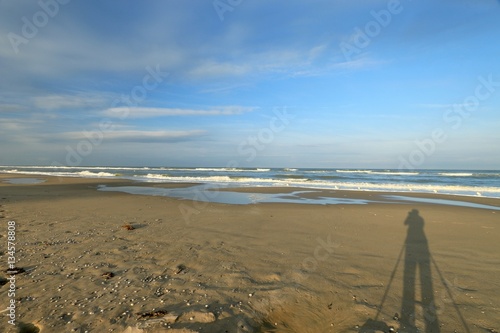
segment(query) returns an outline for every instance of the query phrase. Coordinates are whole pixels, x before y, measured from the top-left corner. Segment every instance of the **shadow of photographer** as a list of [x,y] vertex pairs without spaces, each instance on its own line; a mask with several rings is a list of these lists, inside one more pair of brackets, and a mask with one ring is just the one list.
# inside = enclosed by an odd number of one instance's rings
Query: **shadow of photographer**
[[[376,315],[374,319],[368,319],[360,329],[359,333],[386,332],[395,332],[394,327],[388,325],[384,322],[378,319],[401,260],[404,253],[403,289],[401,309],[401,315],[395,314],[394,319],[399,321],[399,333],[415,333],[419,332],[432,333],[440,333],[440,327],[434,299],[434,293],[431,270],[431,263],[433,263],[424,229],[424,220],[419,214],[418,210],[414,209],[409,212],[407,217],[404,222],[408,229],[404,245],[401,249]],[[416,307],[418,304],[422,309],[422,314],[425,325],[425,330],[419,329],[416,325]],[[420,285],[420,300],[416,298],[417,285]]]
[[[400,332],[417,332],[418,330],[415,324],[415,308],[419,302],[423,311],[423,317],[426,333],[440,333],[439,323],[434,300],[434,293],[431,270],[431,256],[426,236],[424,230],[424,220],[419,214],[419,210],[413,209],[408,215],[404,223],[408,227],[407,234],[404,246],[405,252],[404,261],[403,284],[403,290],[400,323]],[[417,278],[419,278],[421,294],[420,301],[417,301],[416,294]]]

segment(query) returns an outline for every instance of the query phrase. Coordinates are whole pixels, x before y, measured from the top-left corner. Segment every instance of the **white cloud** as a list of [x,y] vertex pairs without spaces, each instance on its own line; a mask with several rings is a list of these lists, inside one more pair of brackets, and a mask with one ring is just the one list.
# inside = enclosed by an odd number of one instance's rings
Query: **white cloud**
[[189,72],[191,77],[198,78],[206,78],[226,76],[239,76],[247,74],[252,71],[252,67],[248,65],[243,65],[228,63],[220,63],[211,61],[209,62],[205,62],[198,66],[193,69]]
[[343,58],[338,55],[339,52],[336,47],[330,43],[324,43],[315,45],[305,45],[292,47],[288,46],[276,46],[275,49],[256,52],[233,54],[229,57],[230,60],[219,61],[217,60],[203,61],[188,72],[189,76],[194,79],[212,79],[218,77],[241,77],[254,75],[279,74],[286,76],[308,76],[314,73],[313,75],[324,75],[331,71],[350,69],[357,69],[373,63],[366,58],[361,60],[345,62]]
[[8,119],[4,119],[0,118],[0,128],[4,135],[6,131],[22,131],[27,129],[29,127],[24,123],[16,120]]
[[[104,141],[125,142],[144,142],[148,143],[153,142],[172,142],[189,141],[206,134],[206,132],[201,130],[175,131],[155,131],[133,130],[126,130],[124,131],[113,131],[102,133],[101,139]],[[67,140],[88,140],[91,134],[82,132],[67,132],[59,135],[59,138]],[[94,140],[100,139],[97,136]]]
[[27,108],[25,106],[17,104],[0,104],[0,112],[18,112],[25,111]]
[[220,116],[237,115],[252,111],[256,109],[255,107],[231,106],[223,106],[207,110],[188,109],[176,108],[159,108],[137,107],[118,107],[106,109],[103,113],[104,116],[115,118],[149,118],[154,117],[177,116]]
[[41,121],[34,119],[1,118],[0,119],[0,142],[14,144],[15,146],[26,145],[31,145],[36,143],[39,141],[38,134],[38,129],[41,123]]
[[99,97],[88,96],[70,95],[50,95],[46,96],[34,97],[34,105],[39,108],[48,110],[52,110],[64,108],[75,108],[90,107],[94,107],[102,105],[106,103],[106,99]]
[[311,60],[313,60],[319,57],[324,55],[324,54],[328,49],[329,45],[327,43],[323,43],[325,44],[318,45],[311,48],[308,53]]

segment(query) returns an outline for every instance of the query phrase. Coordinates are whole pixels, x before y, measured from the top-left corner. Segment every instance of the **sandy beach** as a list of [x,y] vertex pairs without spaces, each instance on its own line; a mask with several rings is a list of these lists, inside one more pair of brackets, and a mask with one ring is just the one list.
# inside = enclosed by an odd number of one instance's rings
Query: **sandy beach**
[[[500,327],[500,210],[443,205],[420,202],[392,203],[380,193],[370,192],[325,191],[320,195],[371,200],[378,203],[359,204],[316,205],[280,203],[237,205],[197,202],[159,196],[145,196],[97,190],[98,185],[117,186],[131,184],[129,181],[35,176],[46,181],[36,184],[12,184],[4,180],[28,177],[20,175],[0,175],[0,332],[342,332],[389,331],[390,327],[399,332],[498,332]],[[15,221],[15,266],[25,271],[15,275],[15,326],[9,324],[10,287],[7,244],[9,221]],[[411,194],[412,196],[464,201],[500,207],[499,199]],[[142,185],[164,187],[187,187],[191,184],[163,184]],[[259,188],[258,192],[289,191],[293,189]]]

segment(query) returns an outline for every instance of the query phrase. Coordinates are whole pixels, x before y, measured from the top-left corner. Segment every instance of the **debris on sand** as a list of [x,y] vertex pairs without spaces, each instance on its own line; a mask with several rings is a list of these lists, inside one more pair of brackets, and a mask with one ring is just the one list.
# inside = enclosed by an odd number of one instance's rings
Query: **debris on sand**
[[188,268],[185,265],[181,264],[176,267],[176,271],[175,274],[179,274],[185,271]]
[[144,312],[136,313],[138,322],[137,325],[138,328],[146,328],[152,325],[159,324],[171,324],[176,322],[179,316],[179,315],[163,310],[155,310],[157,311]]
[[133,225],[129,224],[124,224],[126,225],[122,225],[122,228],[126,230],[134,230],[135,228]]
[[138,317],[138,319],[147,319],[151,318],[162,317],[168,314],[168,311],[162,310],[156,310],[158,311],[153,311],[138,313],[136,313]]
[[16,267],[12,267],[14,268],[10,268],[6,270],[5,269],[6,274],[11,275],[15,275],[26,272],[24,268]]

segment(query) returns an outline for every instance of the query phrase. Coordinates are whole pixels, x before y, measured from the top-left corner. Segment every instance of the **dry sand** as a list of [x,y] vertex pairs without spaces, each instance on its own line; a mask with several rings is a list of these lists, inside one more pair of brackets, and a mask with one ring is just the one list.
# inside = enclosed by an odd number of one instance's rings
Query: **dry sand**
[[[7,221],[16,221],[16,266],[24,268],[27,272],[16,275],[16,328],[8,323],[7,310],[1,313],[0,332],[351,332],[393,326],[396,330],[410,332],[410,328],[400,329],[403,324],[402,302],[415,308],[414,326],[424,332],[498,332],[500,325],[500,211],[429,204],[308,205],[284,204],[230,205],[186,201],[163,197],[142,196],[95,190],[98,184],[122,185],[128,182],[108,180],[44,177],[47,181],[36,185],[8,184],[1,180],[22,176],[0,175],[0,284],[7,282]],[[428,241],[428,248],[419,233],[413,250],[405,245],[408,228],[404,223],[414,208],[426,225],[423,230]],[[330,192],[325,195],[378,199],[381,195],[371,192]],[[0,286],[0,312],[9,304],[9,283]],[[500,206],[500,199],[460,198],[468,201]],[[430,268],[431,276],[411,272],[412,260],[420,261],[420,271]],[[431,309],[422,294],[435,300]],[[403,282],[404,271],[415,283]],[[128,230],[122,226],[129,224],[135,229]],[[415,257],[407,257],[404,250]]]

